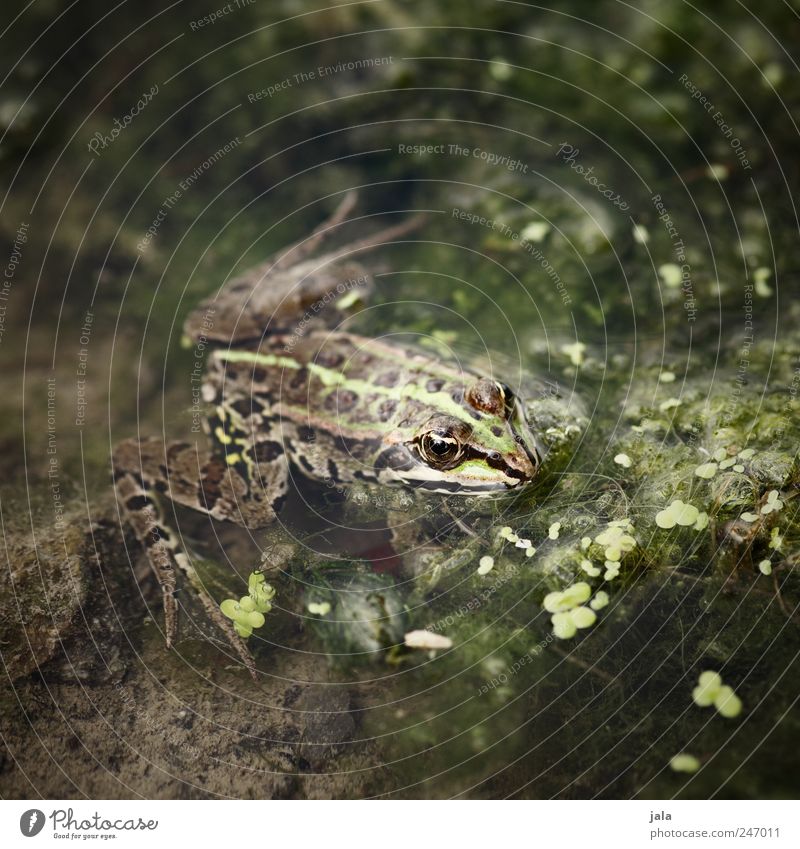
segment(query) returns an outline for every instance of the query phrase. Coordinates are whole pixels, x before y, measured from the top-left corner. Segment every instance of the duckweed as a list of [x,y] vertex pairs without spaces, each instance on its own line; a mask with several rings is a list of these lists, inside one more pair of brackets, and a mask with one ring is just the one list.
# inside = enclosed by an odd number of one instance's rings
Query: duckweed
[[561,352],[567,355],[574,366],[580,366],[584,361],[585,357],[586,345],[581,342],[577,341],[574,343],[562,345]]
[[681,286],[682,278],[681,269],[679,265],[672,263],[667,263],[661,265],[658,269],[658,273],[666,287],[676,289]]
[[761,513],[767,515],[771,513],[780,511],[784,505],[783,501],[779,497],[779,491],[772,489],[767,496],[767,501],[761,508]]
[[588,583],[582,581],[574,584],[562,591],[557,591],[549,593],[543,600],[543,606],[546,611],[552,613],[558,613],[568,611],[576,607],[585,603],[591,597],[591,588]]
[[482,576],[491,572],[494,567],[494,558],[488,555],[487,555],[480,558],[477,573]]
[[584,629],[592,626],[597,621],[596,613],[588,607],[584,606],[579,606],[570,611],[568,615],[570,615],[573,622],[577,628]]
[[554,635],[560,639],[569,639],[576,635],[578,629],[583,629],[591,627],[596,621],[596,614],[589,608],[584,606],[580,606],[568,611],[556,613],[551,618]]
[[[531,540],[526,538],[522,538],[517,534],[513,530],[510,526],[503,526],[498,533],[500,537],[513,544],[517,547],[525,550],[526,557],[530,558],[535,554],[536,549],[532,544]],[[479,574],[486,574],[486,572],[481,572],[479,567]]]
[[544,221],[534,221],[525,226],[520,235],[521,240],[528,242],[537,243],[542,241],[551,229],[551,225]]
[[700,766],[699,760],[693,755],[686,753],[681,753],[672,757],[670,761],[670,767],[673,771],[691,774],[696,772]]
[[255,609],[255,604],[249,596],[243,596],[238,603],[233,599],[227,599],[221,603],[220,608],[223,614],[233,621],[234,628],[239,636],[243,638],[249,637],[254,629],[262,627],[266,621],[263,614]]
[[600,576],[601,572],[600,568],[595,566],[590,560],[586,559],[582,559],[580,563],[580,567],[587,575],[591,577],[595,577]]
[[771,277],[772,271],[768,268],[764,267],[760,267],[755,270],[753,275],[754,281],[754,290],[757,295],[765,298],[770,296],[774,293],[772,287],[768,285],[767,280]]
[[718,462],[720,470],[732,469],[735,473],[744,473],[745,467],[741,461],[746,461],[751,459],[756,454],[755,449],[744,449],[740,451],[734,456],[730,456],[726,448],[720,448],[715,451],[713,457]]
[[560,639],[569,639],[576,635],[577,627],[569,614],[565,612],[552,615],[553,632],[556,637]]
[[489,66],[489,72],[494,79],[500,82],[506,81],[512,77],[514,69],[506,60],[500,57],[496,57],[491,60]]
[[724,685],[719,690],[717,695],[714,701],[714,705],[719,713],[726,718],[734,718],[740,714],[742,707],[741,701],[730,686]]
[[723,164],[712,163],[706,169],[706,173],[709,178],[720,182],[726,179],[729,175],[728,167]]
[[270,611],[272,606],[271,602],[276,593],[275,589],[267,583],[264,574],[259,572],[252,572],[248,579],[248,591],[250,598],[254,601],[256,608],[259,612],[266,613]]
[[269,612],[272,608],[271,601],[275,595],[275,589],[266,582],[263,573],[254,572],[249,576],[248,583],[249,595],[241,597],[238,602],[232,598],[224,600],[220,605],[220,610],[225,616],[233,621],[234,628],[239,636],[243,638],[249,637],[254,629],[262,627],[265,622],[264,614]]
[[703,671],[698,678],[698,685],[692,690],[692,699],[698,707],[708,707],[713,705],[724,718],[734,718],[740,714],[742,707],[741,701],[730,686],[724,684],[720,675],[712,671]]
[[693,690],[692,697],[695,703],[700,707],[707,707],[713,704],[715,698],[722,684],[722,678],[718,673],[711,671],[705,671],[700,674],[698,681],[698,685]]
[[670,505],[656,514],[655,520],[658,527],[668,530],[678,525],[684,527],[695,526],[696,530],[701,530],[708,525],[708,517],[706,513],[702,513],[694,506],[677,499],[672,501]]
[[606,561],[619,561],[626,554],[633,550],[636,546],[636,539],[632,536],[633,526],[628,520],[610,522],[608,527],[595,537],[595,542],[604,548],[604,556]]

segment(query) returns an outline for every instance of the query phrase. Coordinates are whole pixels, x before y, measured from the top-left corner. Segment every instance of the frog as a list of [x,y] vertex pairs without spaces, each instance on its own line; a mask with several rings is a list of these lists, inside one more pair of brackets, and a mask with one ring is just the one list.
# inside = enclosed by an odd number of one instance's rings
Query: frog
[[392,339],[355,334],[344,328],[342,318],[368,299],[374,287],[374,275],[362,264],[361,255],[398,241],[421,226],[422,216],[410,217],[334,249],[320,250],[346,226],[364,226],[363,218],[351,217],[358,194],[346,192],[334,212],[306,237],[226,283],[189,313],[183,328],[186,345],[201,343],[208,349],[201,394],[209,409],[204,421],[207,444],[149,438],[127,439],[114,448],[112,462],[116,494],[122,515],[140,543],[161,590],[166,647],[174,646],[178,629],[178,583],[189,582],[210,619],[254,678],[255,662],[243,639],[203,586],[191,558],[164,517],[163,500],[251,530],[267,527],[277,518],[291,486],[310,480],[337,486],[401,487],[432,498],[439,494],[483,497],[518,490],[536,480],[543,454],[520,397],[494,376],[472,371]]

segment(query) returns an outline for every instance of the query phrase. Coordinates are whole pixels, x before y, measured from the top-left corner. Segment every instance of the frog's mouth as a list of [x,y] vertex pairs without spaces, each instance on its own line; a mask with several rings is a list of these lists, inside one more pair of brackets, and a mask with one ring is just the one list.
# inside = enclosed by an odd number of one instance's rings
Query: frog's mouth
[[541,464],[541,455],[537,445],[535,437],[528,423],[524,408],[519,398],[514,395],[513,402],[513,411],[509,417],[509,428],[513,438],[520,450],[520,455],[524,455],[527,463],[522,462],[522,468],[514,470],[509,467],[507,473],[513,477],[520,477],[521,482],[530,481],[537,475]]
[[[474,495],[489,495],[502,493],[521,485],[522,480],[509,477],[494,470],[485,475],[482,470],[490,468],[487,463],[482,465],[476,461],[467,461],[464,465],[468,467],[460,473],[458,469],[450,473],[438,473],[421,464],[416,467],[413,474],[402,474],[396,477],[394,481],[407,487],[431,493]],[[427,472],[433,472],[429,478]]]

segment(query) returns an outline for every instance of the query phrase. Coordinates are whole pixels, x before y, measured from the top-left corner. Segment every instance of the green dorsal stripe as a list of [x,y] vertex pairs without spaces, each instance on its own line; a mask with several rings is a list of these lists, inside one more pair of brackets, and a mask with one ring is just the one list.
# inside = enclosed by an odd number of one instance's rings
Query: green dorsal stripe
[[272,354],[261,354],[248,351],[232,350],[227,351],[217,351],[216,356],[220,359],[230,362],[249,362],[271,367],[278,367],[294,369],[300,369],[302,366],[298,361],[291,358]]
[[345,374],[312,362],[304,364],[292,358],[275,354],[238,350],[216,351],[217,358],[230,362],[246,362],[268,367],[298,370],[305,367],[321,381],[324,386],[331,388],[344,386],[361,395],[369,392],[394,397],[414,399],[440,413],[450,415],[463,421],[471,427],[475,435],[486,448],[503,452],[512,452],[515,447],[514,441],[507,433],[497,437],[484,421],[474,419],[460,404],[453,400],[450,394],[444,391],[430,392],[412,382],[408,382],[401,389],[380,386],[367,380],[348,378]]

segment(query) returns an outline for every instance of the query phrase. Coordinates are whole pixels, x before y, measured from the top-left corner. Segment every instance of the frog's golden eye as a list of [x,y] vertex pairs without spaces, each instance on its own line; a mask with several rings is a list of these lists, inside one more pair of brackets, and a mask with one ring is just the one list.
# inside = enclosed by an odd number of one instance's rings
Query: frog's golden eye
[[432,466],[439,468],[451,465],[458,459],[462,451],[462,445],[452,431],[439,430],[425,432],[420,438],[418,443],[420,453],[423,459]]

